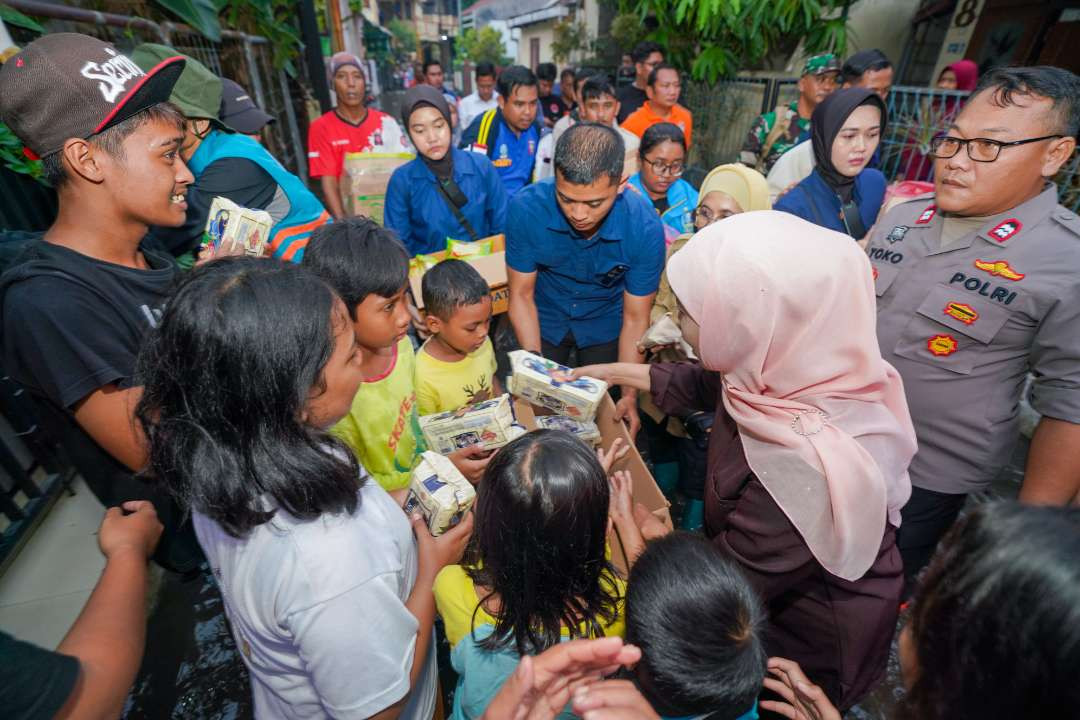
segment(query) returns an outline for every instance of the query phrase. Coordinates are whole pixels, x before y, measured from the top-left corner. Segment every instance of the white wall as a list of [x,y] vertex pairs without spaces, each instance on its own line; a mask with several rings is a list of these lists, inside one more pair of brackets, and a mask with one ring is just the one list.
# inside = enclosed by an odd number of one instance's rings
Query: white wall
[[878,48],[890,59],[894,66],[898,66],[911,28],[911,21],[920,4],[918,0],[860,0],[852,4],[849,11],[848,34],[848,55],[863,49]]

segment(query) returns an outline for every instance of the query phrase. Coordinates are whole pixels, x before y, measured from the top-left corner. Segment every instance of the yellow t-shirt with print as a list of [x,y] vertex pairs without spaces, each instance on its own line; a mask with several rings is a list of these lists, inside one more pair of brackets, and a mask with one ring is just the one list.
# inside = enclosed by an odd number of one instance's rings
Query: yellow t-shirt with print
[[496,371],[496,361],[491,339],[487,338],[482,346],[459,361],[449,362],[437,359],[426,351],[427,342],[420,350],[416,358],[415,387],[419,414],[423,415],[456,410],[466,405],[484,401],[493,396],[493,381]]
[[354,397],[349,413],[332,428],[331,432],[352,448],[360,462],[372,477],[387,491],[408,487],[411,472],[422,452],[426,449],[419,426],[414,387],[415,354],[408,336],[398,342],[389,370],[381,376],[365,380]]

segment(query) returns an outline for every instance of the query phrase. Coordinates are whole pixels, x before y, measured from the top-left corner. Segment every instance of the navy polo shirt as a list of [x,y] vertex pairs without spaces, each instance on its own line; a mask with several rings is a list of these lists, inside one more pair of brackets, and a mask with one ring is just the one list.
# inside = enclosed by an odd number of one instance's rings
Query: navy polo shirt
[[534,296],[542,339],[556,345],[571,331],[578,347],[587,347],[610,342],[618,338],[622,326],[623,292],[645,297],[657,291],[665,257],[664,231],[656,212],[646,200],[633,191],[620,193],[604,222],[592,238],[586,239],[571,227],[557,205],[553,178],[525,187],[511,199],[507,218],[506,261],[509,268],[522,273],[537,273]]

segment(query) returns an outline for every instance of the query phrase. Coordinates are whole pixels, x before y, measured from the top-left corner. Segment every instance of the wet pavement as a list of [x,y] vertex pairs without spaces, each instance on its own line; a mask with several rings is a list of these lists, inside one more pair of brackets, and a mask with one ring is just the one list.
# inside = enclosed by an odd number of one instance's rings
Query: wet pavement
[[[186,578],[173,573],[162,573],[156,576],[147,634],[147,653],[123,714],[129,720],[244,720],[253,717],[248,675],[228,629],[221,598],[208,572]],[[846,717],[858,720],[888,720],[902,693],[894,638],[886,679],[873,693],[848,713]],[[1022,437],[1010,464],[1002,472],[988,493],[969,497],[969,505],[995,498],[1013,498],[1018,493],[1029,442]],[[453,673],[448,668],[446,648],[440,648],[440,666],[444,689],[451,689]]]

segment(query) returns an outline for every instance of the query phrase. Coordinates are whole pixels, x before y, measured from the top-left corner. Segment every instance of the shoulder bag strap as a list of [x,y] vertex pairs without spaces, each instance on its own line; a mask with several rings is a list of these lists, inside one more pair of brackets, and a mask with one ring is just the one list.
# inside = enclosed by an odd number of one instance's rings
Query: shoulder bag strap
[[479,237],[463,213],[461,209],[468,202],[467,198],[452,177],[445,180],[435,179],[440,195],[444,200],[456,219],[470,236],[470,240],[474,242],[480,239]]

